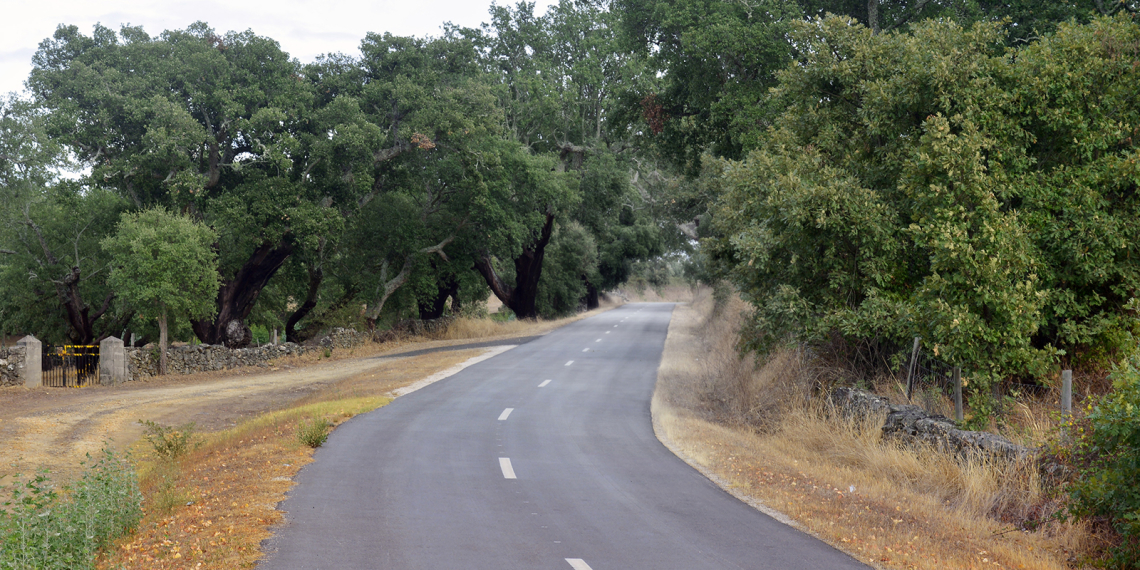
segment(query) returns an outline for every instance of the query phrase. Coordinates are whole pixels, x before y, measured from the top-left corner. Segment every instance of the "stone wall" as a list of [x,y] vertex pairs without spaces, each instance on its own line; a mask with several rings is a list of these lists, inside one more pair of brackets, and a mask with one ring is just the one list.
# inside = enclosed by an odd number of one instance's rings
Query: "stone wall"
[[368,341],[369,337],[368,333],[357,332],[355,329],[347,329],[338,327],[331,330],[329,334],[319,339],[317,343],[320,347],[331,349],[335,348],[344,349],[353,348],[361,345]]
[[[282,344],[240,349],[230,349],[223,346],[202,344],[190,346],[172,347],[168,349],[168,374],[191,374],[196,372],[221,370],[249,366],[267,366],[270,360],[288,355],[305,353],[306,347],[293,343]],[[158,375],[158,347],[135,348],[129,347],[125,349],[127,358],[128,376],[130,380],[137,380]]]
[[0,349],[0,386],[10,386],[23,385],[22,370],[24,369],[25,357],[25,352],[23,347],[17,346]]
[[885,418],[883,429],[884,436],[912,441],[924,441],[944,450],[963,455],[978,454],[1010,460],[1019,460],[1032,455],[1033,450],[1015,444],[1000,436],[986,432],[971,431],[959,429],[954,421],[940,415],[930,415],[917,405],[893,405],[888,399],[857,389],[840,387],[832,391],[831,400],[839,409],[864,416],[881,413]]

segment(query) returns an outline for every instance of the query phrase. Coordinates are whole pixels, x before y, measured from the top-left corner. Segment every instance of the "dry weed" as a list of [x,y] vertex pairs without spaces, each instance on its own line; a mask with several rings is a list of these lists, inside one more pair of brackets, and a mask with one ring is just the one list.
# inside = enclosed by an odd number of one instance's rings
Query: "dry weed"
[[[654,401],[654,417],[663,440],[688,461],[718,479],[741,497],[777,509],[820,538],[875,566],[886,568],[1003,568],[1062,569],[1089,541],[1086,527],[1059,523],[1047,517],[1057,506],[1043,488],[1034,466],[976,459],[964,460],[924,446],[902,444],[882,437],[882,418],[850,419],[807,397],[825,382],[830,371],[820,371],[798,350],[776,352],[758,367],[752,357],[739,358],[735,343],[743,304],[733,300],[717,315],[710,298],[698,297],[692,305],[679,307],[674,313]],[[1034,436],[1049,429],[1048,414],[1029,404],[1015,421]]]

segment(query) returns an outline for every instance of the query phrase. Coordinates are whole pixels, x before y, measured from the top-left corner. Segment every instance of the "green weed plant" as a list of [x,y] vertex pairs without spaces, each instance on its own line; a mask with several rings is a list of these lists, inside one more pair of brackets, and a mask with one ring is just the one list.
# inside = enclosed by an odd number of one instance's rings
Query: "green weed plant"
[[143,436],[152,446],[156,454],[159,458],[169,462],[177,461],[181,457],[199,447],[202,442],[195,436],[195,423],[191,422],[180,426],[167,426],[148,420],[139,420],[138,423],[146,428]]
[[326,418],[320,418],[310,421],[302,421],[298,423],[297,437],[300,442],[312,448],[317,448],[323,445],[328,437],[328,431],[332,424]]
[[134,468],[127,460],[116,456],[105,447],[93,464],[89,454],[82,477],[71,487],[65,487],[57,491],[46,470],[26,480],[17,474],[10,485],[1,489],[7,498],[0,513],[0,570],[83,570],[93,568],[98,551],[135,528],[142,515],[142,498]]
[[1111,567],[1126,570],[1140,568],[1140,358],[1131,358],[1113,371],[1114,390],[1093,406],[1085,420],[1075,425],[1073,458],[1079,469],[1077,481],[1070,489],[1071,502],[1067,515],[1108,521],[1121,538],[1119,545],[1112,549],[1107,563]]

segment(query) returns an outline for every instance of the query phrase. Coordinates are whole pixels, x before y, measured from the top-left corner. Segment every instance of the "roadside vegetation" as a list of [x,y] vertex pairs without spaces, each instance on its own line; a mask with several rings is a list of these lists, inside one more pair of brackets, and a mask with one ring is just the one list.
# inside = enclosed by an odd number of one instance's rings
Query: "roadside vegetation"
[[[1048,567],[1086,556],[1126,569],[1140,560],[1140,363],[1140,1],[780,0],[562,0],[541,15],[533,3],[495,4],[477,29],[445,25],[438,38],[366,33],[358,51],[301,63],[255,32],[218,32],[202,21],[167,31],[62,25],[34,51],[27,94],[0,100],[0,339],[20,330],[53,345],[95,343],[115,334],[145,343],[172,339],[241,348],[281,330],[288,341],[307,342],[336,326],[354,327],[380,339],[348,354],[376,354],[408,340],[396,332],[404,324],[456,319],[425,344],[544,331],[541,321],[599,308],[606,291],[659,299],[670,281],[717,283],[719,291],[698,384],[661,393],[679,418],[713,432],[758,438],[804,473],[775,460],[771,477],[803,477],[822,464],[812,491],[883,488],[881,495],[842,495],[873,514],[876,504],[922,507],[942,535],[896,518],[860,520],[833,538],[882,559]],[[1043,483],[1036,469],[944,461],[924,450],[890,448],[860,424],[844,423],[808,403],[807,393],[841,381],[895,394],[897,371],[915,337],[927,353],[963,371],[968,427],[990,429],[1044,450],[1057,467]],[[1078,413],[1063,422],[1052,411],[1062,368],[1075,371]],[[290,365],[344,356],[328,349],[281,361]],[[158,229],[173,230],[159,249],[138,246]],[[167,485],[180,477],[182,460],[165,462]],[[490,295],[503,307],[488,315],[482,304]],[[945,396],[931,392],[928,405],[945,408]],[[1015,537],[1035,554],[1013,555]]]
[[99,552],[117,539],[134,531],[143,513],[143,500],[133,463],[127,458],[115,454],[110,447],[106,447],[95,457],[88,456],[79,480],[58,488],[47,470],[31,476],[16,474],[2,480],[3,505],[0,509],[0,570],[78,570],[93,569]]
[[[907,569],[982,568],[1060,569],[1081,566],[1081,558],[1103,546],[1090,524],[1079,519],[1063,522],[1054,516],[1062,512],[1067,498],[1043,480],[1033,463],[1011,464],[977,458],[958,458],[927,447],[882,439],[882,417],[852,418],[837,414],[819,399],[821,391],[843,373],[796,349],[781,349],[758,361],[754,355],[739,355],[739,332],[746,323],[743,303],[731,296],[716,302],[710,289],[702,288],[689,305],[678,305],[670,330],[653,405],[659,435],[677,453],[737,495],[786,515],[794,524],[875,567]],[[879,390],[891,394],[893,382],[883,377]]]

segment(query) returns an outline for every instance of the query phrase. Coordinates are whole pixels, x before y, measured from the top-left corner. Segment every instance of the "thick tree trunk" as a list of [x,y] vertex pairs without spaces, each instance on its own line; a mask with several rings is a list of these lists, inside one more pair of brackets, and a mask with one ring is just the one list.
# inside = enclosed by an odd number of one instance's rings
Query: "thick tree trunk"
[[352,288],[345,291],[341,298],[321,312],[316,315],[311,315],[301,329],[292,331],[292,334],[287,334],[286,341],[300,343],[311,339],[325,329],[328,318],[342,309],[354,300],[358,293],[358,289]]
[[299,321],[304,318],[316,307],[318,294],[324,277],[322,268],[318,265],[310,268],[309,273],[309,284],[305,300],[290,316],[285,325],[285,329],[286,340],[290,342],[304,342],[297,339],[297,335],[296,326]]
[[159,329],[159,343],[160,347],[159,370],[160,375],[167,375],[167,350],[168,338],[167,315],[164,307],[158,319]]
[[447,305],[447,298],[457,298],[459,287],[458,278],[452,277],[438,284],[437,294],[431,299],[426,302],[422,301],[418,303],[419,307],[419,315],[421,320],[434,320],[442,317]]
[[510,287],[502,281],[495,271],[489,255],[483,255],[476,259],[475,268],[484,278],[493,293],[521,319],[533,319],[537,317],[536,307],[537,289],[541,274],[544,254],[552,233],[555,216],[549,212],[538,240],[523,250],[522,254],[514,260],[516,275],[514,287]]
[[880,0],[868,0],[868,26],[872,31],[872,33],[877,35],[880,31],[881,27],[879,15],[879,8]]
[[594,286],[586,277],[582,277],[586,287],[586,294],[585,298],[587,310],[597,309],[600,305],[599,292],[596,286]]
[[221,344],[231,348],[238,348],[248,346],[252,339],[252,333],[244,321],[252,310],[258,296],[268,281],[280,268],[292,253],[293,247],[288,241],[275,244],[264,243],[256,249],[245,263],[232,278],[223,280],[218,292],[217,303],[218,312],[213,320],[204,320],[192,321],[192,331],[202,342],[210,344]]

